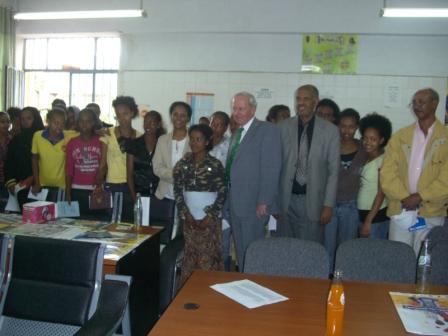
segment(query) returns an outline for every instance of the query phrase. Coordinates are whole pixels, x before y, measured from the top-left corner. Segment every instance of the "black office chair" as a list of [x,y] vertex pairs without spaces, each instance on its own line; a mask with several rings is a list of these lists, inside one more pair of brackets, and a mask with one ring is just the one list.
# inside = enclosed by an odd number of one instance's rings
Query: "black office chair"
[[4,286],[3,286],[5,278],[6,272],[6,265],[7,263],[9,238],[6,234],[0,233],[0,297],[4,296],[3,295]]
[[181,236],[175,238],[166,245],[162,252],[160,257],[159,288],[159,312],[161,315],[171,302],[175,295],[178,285],[176,280],[181,266],[184,247],[184,240]]
[[128,283],[121,281],[102,280],[102,267],[105,246],[101,244],[85,242],[22,236],[16,236],[13,242],[13,246],[8,280],[5,293],[2,298],[0,309],[0,335],[99,335],[112,335],[120,324],[126,308],[129,290]]
[[171,240],[172,235],[174,226],[175,216],[175,201],[165,198],[161,200],[154,196],[152,196],[150,200],[150,226],[160,226],[164,228],[160,236],[160,243],[164,245],[168,244]]

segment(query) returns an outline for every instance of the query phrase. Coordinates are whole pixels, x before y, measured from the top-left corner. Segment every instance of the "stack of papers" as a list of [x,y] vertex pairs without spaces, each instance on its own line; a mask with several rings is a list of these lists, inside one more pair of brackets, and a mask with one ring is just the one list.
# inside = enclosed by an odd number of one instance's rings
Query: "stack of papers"
[[213,289],[250,309],[259,307],[288,300],[288,298],[277,293],[252,281],[246,279],[227,283],[219,284],[209,286]]

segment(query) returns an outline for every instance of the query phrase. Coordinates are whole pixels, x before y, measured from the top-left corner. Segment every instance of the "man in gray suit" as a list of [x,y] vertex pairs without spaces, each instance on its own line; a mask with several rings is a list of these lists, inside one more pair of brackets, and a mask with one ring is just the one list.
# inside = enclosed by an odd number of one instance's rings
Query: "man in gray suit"
[[245,251],[251,242],[265,237],[265,225],[270,214],[278,213],[278,207],[276,201],[278,194],[279,176],[281,168],[281,149],[280,134],[278,128],[273,124],[255,119],[256,103],[254,96],[246,92],[239,92],[232,98],[232,115],[239,127],[233,134],[229,148],[226,166],[226,177],[229,185],[228,202],[230,221],[235,242],[238,263],[240,271],[243,271]]
[[281,134],[283,159],[282,170],[280,180],[280,190],[281,218],[278,224],[278,235],[294,237],[319,242],[323,242],[323,227],[330,221],[336,196],[338,173],[340,161],[340,145],[339,132],[336,126],[316,116],[315,110],[319,100],[319,94],[317,88],[311,85],[306,85],[298,88],[295,93],[296,116],[284,121],[279,125]]

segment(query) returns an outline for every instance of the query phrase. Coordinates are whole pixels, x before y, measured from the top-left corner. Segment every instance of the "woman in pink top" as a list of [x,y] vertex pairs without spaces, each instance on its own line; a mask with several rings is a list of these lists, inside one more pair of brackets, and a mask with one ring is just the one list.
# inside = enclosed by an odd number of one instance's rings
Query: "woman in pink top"
[[78,127],[80,135],[70,140],[66,149],[66,164],[65,168],[66,174],[66,199],[68,202],[75,201],[79,202],[80,212],[81,218],[92,219],[103,219],[106,215],[103,211],[89,210],[89,196],[97,187],[97,176],[99,169],[104,143],[100,142],[99,137],[95,132],[99,121],[93,110],[85,109],[80,112],[78,122]]

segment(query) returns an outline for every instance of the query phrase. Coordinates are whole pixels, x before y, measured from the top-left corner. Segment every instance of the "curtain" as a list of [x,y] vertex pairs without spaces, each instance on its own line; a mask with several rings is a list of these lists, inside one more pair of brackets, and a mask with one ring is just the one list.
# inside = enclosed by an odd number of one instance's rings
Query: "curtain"
[[15,41],[15,29],[13,15],[12,10],[4,7],[0,7],[0,110],[5,110],[6,108],[5,86],[6,78],[6,67],[8,66],[13,67],[14,63]]

